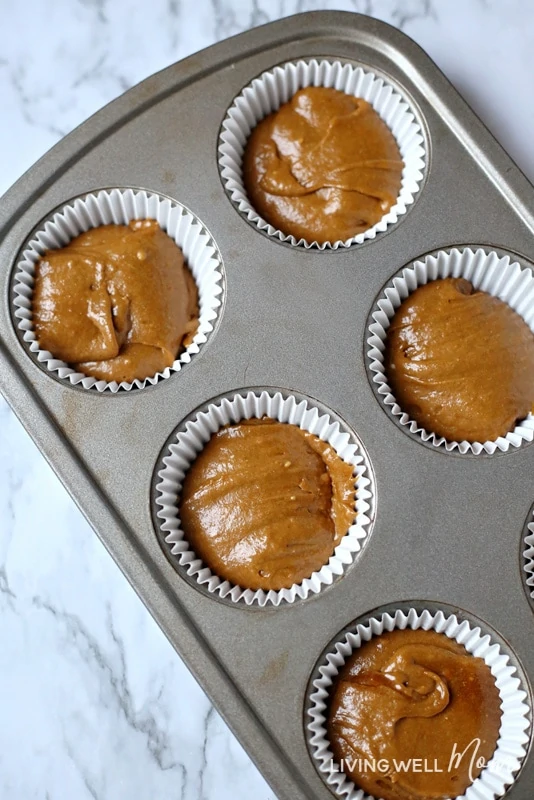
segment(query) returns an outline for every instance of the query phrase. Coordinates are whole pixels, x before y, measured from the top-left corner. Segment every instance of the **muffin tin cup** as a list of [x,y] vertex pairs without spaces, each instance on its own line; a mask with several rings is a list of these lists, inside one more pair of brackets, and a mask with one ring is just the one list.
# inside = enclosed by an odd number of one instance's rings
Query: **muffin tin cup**
[[[255,392],[251,390],[210,404],[187,423],[166,448],[157,475],[155,490],[156,518],[162,544],[175,567],[182,571],[210,594],[237,603],[278,606],[283,602],[290,603],[320,592],[322,588],[328,586],[352,564],[369,535],[374,515],[375,488],[371,469],[366,455],[351,433],[327,413],[320,412],[310,401],[279,392],[271,393],[267,391]],[[180,525],[178,502],[185,475],[212,435],[224,426],[253,418],[264,417],[295,425],[329,443],[343,460],[354,467],[356,496],[355,521],[341,541],[328,561],[321,569],[290,588],[279,590],[253,590],[234,585],[213,573],[192,550]]]
[[[72,385],[101,392],[108,390],[113,393],[153,385],[177,372],[195,356],[211,335],[220,309],[223,290],[222,259],[209,231],[195,215],[182,205],[166,197],[150,192],[116,188],[87,194],[71,201],[44,221],[23,247],[21,256],[15,267],[12,282],[12,315],[22,342],[30,356],[56,377]],[[172,366],[144,380],[137,379],[132,382],[107,382],[78,372],[66,363],[40,347],[32,320],[32,299],[36,264],[46,251],[64,247],[73,239],[87,230],[109,224],[128,224],[132,219],[155,219],[183,251],[186,264],[195,279],[199,294],[199,326],[191,344],[178,355]]]
[[[233,102],[222,124],[219,146],[219,168],[225,189],[240,213],[261,230],[280,241],[307,248],[330,249],[346,248],[374,238],[399,219],[413,202],[422,182],[426,157],[422,129],[407,101],[393,85],[371,71],[338,61],[312,59],[286,63],[265,72],[246,86]],[[404,163],[400,191],[395,204],[373,227],[346,240],[323,243],[298,239],[275,228],[258,214],[248,199],[243,180],[242,163],[245,146],[251,132],[259,122],[291,99],[298,90],[309,86],[319,86],[333,88],[368,101],[394,134]]]
[[372,321],[368,329],[368,367],[374,390],[386,409],[407,431],[425,442],[449,452],[456,451],[461,454],[493,454],[498,451],[505,452],[534,440],[534,415],[531,413],[504,437],[484,442],[451,441],[423,428],[405,412],[397,402],[389,385],[384,362],[384,355],[388,329],[396,311],[404,300],[419,287],[435,279],[450,277],[461,277],[471,282],[475,288],[486,292],[504,301],[523,318],[534,332],[534,278],[531,269],[522,267],[508,255],[500,255],[492,251],[453,248],[449,251],[441,251],[414,262],[391,281],[382,292],[371,314]]
[[342,635],[323,659],[318,671],[318,677],[313,681],[308,699],[307,726],[308,745],[314,761],[325,782],[335,794],[348,800],[373,800],[354,784],[347,775],[340,771],[334,760],[326,730],[329,696],[338,674],[351,655],[365,642],[376,636],[395,629],[432,630],[443,634],[463,645],[470,654],[483,659],[490,669],[500,694],[502,719],[495,753],[480,775],[457,800],[493,800],[502,796],[514,780],[528,749],[530,723],[528,717],[530,710],[527,700],[527,695],[507,654],[502,652],[500,645],[478,626],[474,627],[466,620],[460,621],[455,614],[410,608],[375,616],[355,625],[346,633]]
[[529,595],[531,603],[534,608],[534,508],[529,515],[529,520],[527,521],[525,534],[523,540],[523,567],[527,592]]

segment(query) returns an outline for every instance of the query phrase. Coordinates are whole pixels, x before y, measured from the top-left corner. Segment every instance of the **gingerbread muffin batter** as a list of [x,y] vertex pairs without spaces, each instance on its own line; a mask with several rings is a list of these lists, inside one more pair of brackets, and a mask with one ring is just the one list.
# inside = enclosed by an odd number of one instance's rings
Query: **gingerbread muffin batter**
[[37,265],[33,301],[33,321],[40,346],[82,373],[107,381],[128,382],[153,376],[173,364],[180,349],[190,343],[198,326],[198,292],[194,279],[184,264],[183,253],[154,220],[136,220],[127,225],[108,225],[89,230],[74,239],[64,248],[48,251]]
[[[435,631],[393,630],[373,638],[358,649],[345,665],[339,676],[332,696],[328,721],[328,734],[335,760],[339,764],[343,758],[344,770],[357,786],[374,797],[386,800],[443,800],[460,796],[482,771],[479,759],[490,760],[496,748],[501,720],[499,693],[489,668],[482,659],[470,655],[462,645]],[[454,754],[465,752],[464,758],[454,760]],[[382,768],[372,769],[383,758]],[[403,760],[406,768],[399,766]]]
[[516,421],[524,419],[532,408],[534,400],[534,335],[523,319],[504,302],[482,291],[476,291],[468,281],[461,278],[448,278],[433,281],[419,288],[402,303],[395,315],[388,330],[385,363],[389,383],[400,407],[428,431],[454,441],[483,442],[496,439],[514,429]]
[[297,92],[291,100],[258,124],[251,134],[244,153],[243,171],[245,188],[252,205],[265,220],[285,234],[321,243],[346,240],[372,227],[384,216],[395,203],[400,189],[403,162],[394,136],[369,103],[331,88],[309,87]]
[[226,426],[213,435],[186,475],[181,496],[180,517],[185,536],[195,552],[215,574],[243,588],[279,590],[300,582],[327,564],[332,553],[355,519],[355,483],[352,466],[344,462],[327,443],[293,425],[262,418]]

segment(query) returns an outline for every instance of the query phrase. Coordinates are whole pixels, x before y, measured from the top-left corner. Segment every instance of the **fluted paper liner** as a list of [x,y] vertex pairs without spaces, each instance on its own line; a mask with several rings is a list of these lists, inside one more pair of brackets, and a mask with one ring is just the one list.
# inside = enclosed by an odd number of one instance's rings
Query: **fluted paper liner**
[[[114,392],[153,385],[180,370],[201,348],[212,332],[221,303],[223,277],[222,272],[222,260],[209,232],[196,216],[183,205],[158,194],[128,189],[112,189],[87,194],[72,201],[46,219],[25,246],[14,272],[12,298],[14,320],[22,335],[22,340],[29,353],[49,371],[73,385],[102,392],[106,390]],[[65,247],[73,238],[90,229],[109,224],[128,224],[132,219],[155,219],[183,252],[186,264],[194,277],[199,293],[199,326],[191,344],[178,355],[172,366],[144,380],[135,380],[131,383],[108,382],[80,373],[48,351],[40,348],[32,320],[32,297],[36,264],[47,250]]]
[[393,613],[384,613],[354,626],[350,631],[341,637],[325,658],[319,669],[319,676],[313,681],[307,714],[307,734],[310,751],[322,777],[333,792],[347,800],[376,800],[357,788],[347,775],[339,771],[330,748],[326,727],[326,717],[330,692],[341,669],[348,659],[362,644],[373,637],[394,629],[435,630],[462,644],[471,655],[484,659],[494,677],[501,701],[501,724],[495,753],[480,775],[457,800],[494,800],[504,794],[507,787],[513,783],[515,774],[520,768],[528,748],[530,723],[527,717],[530,711],[526,693],[508,655],[502,651],[501,646],[479,627],[473,627],[467,620],[461,621],[453,614],[448,615],[441,611],[433,612],[411,608],[406,611],[398,610]]
[[[342,62],[313,59],[287,63],[266,72],[254,80],[236,97],[223,122],[219,145],[219,165],[222,179],[227,192],[239,211],[261,230],[281,241],[297,246],[335,249],[354,245],[375,237],[400,218],[414,201],[422,180],[425,163],[424,139],[421,128],[407,101],[391,83],[370,71]],[[258,214],[248,199],[243,181],[242,162],[245,146],[251,132],[261,120],[290,100],[298,90],[309,86],[321,86],[336,89],[368,101],[394,134],[404,163],[400,191],[395,204],[374,226],[344,241],[340,240],[321,244],[315,241],[300,240],[275,228]]]
[[423,428],[404,411],[397,402],[389,385],[384,363],[384,354],[388,328],[396,311],[405,299],[420,286],[438,278],[461,277],[471,282],[475,288],[486,292],[504,301],[523,318],[534,332],[534,278],[530,269],[522,267],[508,255],[501,256],[491,251],[453,248],[449,251],[442,251],[415,262],[392,281],[382,293],[372,313],[372,323],[369,327],[368,349],[369,367],[375,390],[388,411],[412,434],[419,436],[422,440],[450,452],[456,450],[462,454],[470,453],[477,455],[482,453],[493,454],[498,450],[504,452],[534,440],[534,417],[531,413],[504,437],[484,442],[451,441]]
[[[320,412],[310,401],[267,391],[256,393],[252,390],[210,404],[180,431],[168,448],[162,460],[163,466],[158,472],[155,502],[159,508],[157,516],[162,537],[174,564],[183,570],[208,592],[231,601],[262,606],[269,604],[276,606],[283,602],[292,603],[298,598],[305,599],[333,582],[353,561],[369,534],[374,514],[374,487],[372,474],[366,454],[352,435],[326,413]],[[295,425],[329,443],[342,459],[354,467],[356,496],[355,521],[334,551],[328,562],[317,572],[290,588],[277,591],[253,590],[234,585],[216,575],[196,556],[186,539],[180,524],[178,504],[184,477],[200,452],[213,434],[225,425],[249,419],[264,417]]]
[[525,548],[523,553],[524,559],[524,568],[526,584],[532,601],[534,604],[534,510],[532,510],[529,516],[530,522],[527,523],[526,530],[526,534],[524,538],[524,546]]

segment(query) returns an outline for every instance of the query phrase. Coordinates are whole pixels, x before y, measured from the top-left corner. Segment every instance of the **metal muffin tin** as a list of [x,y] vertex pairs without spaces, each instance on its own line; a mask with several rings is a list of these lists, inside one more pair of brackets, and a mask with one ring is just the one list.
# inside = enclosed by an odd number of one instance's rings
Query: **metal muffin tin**
[[[522,571],[523,531],[533,500],[534,446],[496,456],[461,457],[424,446],[392,422],[370,387],[365,360],[368,316],[382,287],[402,267],[424,253],[457,245],[477,245],[517,253],[528,262],[534,261],[534,189],[423,51],[402,33],[371,18],[346,13],[318,12],[295,16],[246,33],[193,56],[144,81],[98,113],[49,152],[3,197],[0,220],[0,389],[138,593],[282,800],[325,800],[332,797],[309,756],[305,733],[306,691],[317,662],[327,644],[354,620],[384,606],[444,607],[477,618],[496,630],[531,682],[534,677],[534,619]],[[245,388],[268,386],[309,396],[338,414],[359,436],[369,455],[377,486],[376,522],[365,551],[345,576],[316,596],[296,604],[262,608],[219,602],[178,576],[159,545],[152,518],[154,468],[169,436],[192,411],[213,398]],[[165,194],[191,208],[210,229],[224,260],[226,292],[218,327],[202,351],[179,373],[151,388],[111,395],[77,389],[53,379],[26,354],[15,332],[10,309],[10,275],[26,237],[53,209],[88,191],[129,185]],[[222,188],[217,161],[217,145],[221,123],[232,100],[254,76],[282,62],[313,56],[356,62],[386,74],[410,100],[424,124],[428,150],[425,182],[410,212],[374,240],[347,250],[319,252],[288,246],[262,234],[239,215]],[[530,753],[507,798],[533,800],[534,756]]]

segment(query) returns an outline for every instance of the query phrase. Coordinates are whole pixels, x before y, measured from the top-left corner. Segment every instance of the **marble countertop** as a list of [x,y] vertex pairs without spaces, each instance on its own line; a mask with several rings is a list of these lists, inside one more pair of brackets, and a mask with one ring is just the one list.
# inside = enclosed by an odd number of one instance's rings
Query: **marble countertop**
[[[274,800],[274,795],[180,660],[5,403],[0,398],[0,800]],[[309,0],[52,0],[0,1],[0,107],[0,195],[53,144],[100,107],[153,72],[204,47],[243,30],[298,11],[339,8],[371,14],[400,27],[427,50],[529,177],[534,181],[534,105],[532,97],[534,5],[520,0],[351,0],[332,2]]]

